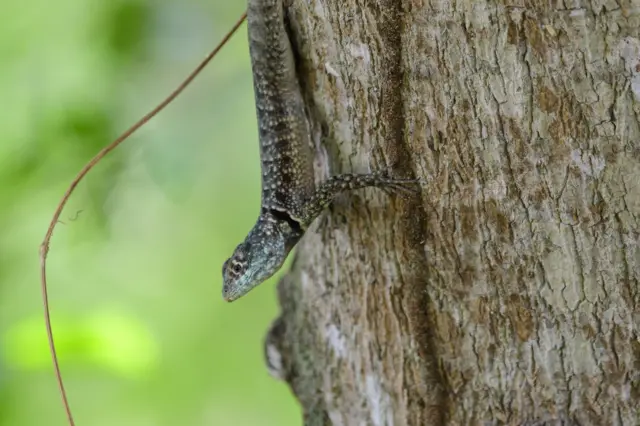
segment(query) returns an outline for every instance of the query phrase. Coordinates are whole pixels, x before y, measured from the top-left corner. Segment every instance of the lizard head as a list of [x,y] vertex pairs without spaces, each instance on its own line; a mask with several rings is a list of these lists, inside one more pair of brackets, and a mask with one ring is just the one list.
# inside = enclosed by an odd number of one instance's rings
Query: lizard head
[[223,287],[222,294],[224,299],[229,302],[233,301],[246,294],[251,290],[269,278],[278,271],[286,259],[290,251],[301,236],[285,222],[281,222],[270,216],[261,216],[242,244],[237,246],[232,256],[226,260],[223,266]]

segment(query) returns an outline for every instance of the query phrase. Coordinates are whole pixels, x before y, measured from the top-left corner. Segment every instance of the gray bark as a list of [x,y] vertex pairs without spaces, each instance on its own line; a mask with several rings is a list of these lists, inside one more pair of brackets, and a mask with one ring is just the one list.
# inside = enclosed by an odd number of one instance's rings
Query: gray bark
[[342,196],[301,241],[291,270],[277,287],[282,311],[266,340],[267,359],[273,373],[287,382],[300,402],[308,425],[427,425],[524,424],[640,425],[640,124],[640,3],[636,1],[518,1],[514,2],[401,0],[294,0],[290,9],[317,154],[317,180],[342,172],[389,168],[396,175],[422,178],[422,193],[414,197],[367,190]]

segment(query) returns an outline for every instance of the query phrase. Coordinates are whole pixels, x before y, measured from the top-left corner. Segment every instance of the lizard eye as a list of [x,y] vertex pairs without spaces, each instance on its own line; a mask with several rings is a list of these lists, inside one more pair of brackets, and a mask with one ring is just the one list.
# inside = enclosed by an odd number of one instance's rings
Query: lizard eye
[[240,273],[241,272],[243,268],[241,264],[237,263],[235,263],[232,267],[233,272],[238,273]]

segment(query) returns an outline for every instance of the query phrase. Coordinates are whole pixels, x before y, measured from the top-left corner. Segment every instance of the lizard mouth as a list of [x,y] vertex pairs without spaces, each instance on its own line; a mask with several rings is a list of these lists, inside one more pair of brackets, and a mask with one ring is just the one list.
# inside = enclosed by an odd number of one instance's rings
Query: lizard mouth
[[230,286],[223,286],[223,289],[222,296],[225,302],[231,302],[237,299],[238,297],[238,293],[233,291],[232,290]]

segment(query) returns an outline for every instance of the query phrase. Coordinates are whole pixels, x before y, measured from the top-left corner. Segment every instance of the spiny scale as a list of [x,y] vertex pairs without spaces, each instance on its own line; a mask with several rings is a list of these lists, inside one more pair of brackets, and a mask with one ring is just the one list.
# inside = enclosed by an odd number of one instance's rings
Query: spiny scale
[[331,177],[316,190],[314,182],[313,155],[300,86],[296,70],[293,51],[288,32],[288,18],[282,0],[249,0],[247,13],[249,38],[262,167],[262,208],[258,220],[245,239],[223,265],[223,297],[230,302],[242,296],[271,276],[280,268],[291,250],[295,246],[309,226],[339,193],[366,187],[376,187],[387,190],[415,191],[416,180],[394,179],[382,172],[367,174],[345,174]]

